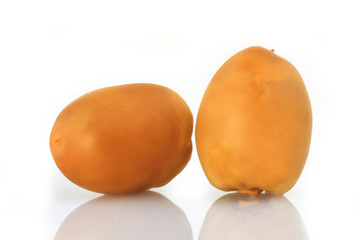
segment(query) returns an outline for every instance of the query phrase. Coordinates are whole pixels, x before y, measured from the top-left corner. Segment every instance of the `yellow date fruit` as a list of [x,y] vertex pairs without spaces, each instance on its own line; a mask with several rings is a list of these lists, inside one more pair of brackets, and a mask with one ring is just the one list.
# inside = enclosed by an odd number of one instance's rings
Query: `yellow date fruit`
[[258,47],[250,47],[232,56],[216,73],[207,88],[201,103],[197,118],[195,133],[197,150],[202,167],[208,179],[213,186],[225,191],[236,191],[255,195],[265,190],[274,194],[282,194],[290,190],[295,184],[300,176],[306,161],[310,145],[312,126],[312,114],[310,102],[307,91],[301,76],[294,66],[286,60],[276,55],[273,51]]
[[192,135],[193,120],[191,112],[184,100],[176,93],[168,88],[153,84],[128,84],[95,90],[82,96],[71,103],[58,115],[50,136],[50,146],[52,155],[59,169],[72,182],[88,190],[108,194],[121,194],[135,192],[165,185],[181,172],[188,162],[192,151],[191,135]]

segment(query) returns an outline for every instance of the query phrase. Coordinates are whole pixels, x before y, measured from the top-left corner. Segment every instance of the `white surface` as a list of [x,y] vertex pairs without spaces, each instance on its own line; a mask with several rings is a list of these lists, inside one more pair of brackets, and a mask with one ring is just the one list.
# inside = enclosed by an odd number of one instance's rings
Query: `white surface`
[[[12,1],[2,0],[0,4],[0,147],[0,239],[53,239],[67,216],[81,205],[101,195],[85,191],[71,183],[57,170],[50,153],[48,143],[51,127],[57,115],[68,103],[86,92],[102,87],[137,82],[150,82],[167,86],[179,93],[187,101],[195,118],[204,91],[212,76],[227,59],[237,52],[249,46],[258,45],[271,49],[294,64],[303,77],[311,99],[313,111],[313,135],[310,153],[303,173],[295,187],[284,196],[299,211],[308,239],[360,239],[358,215],[360,196],[357,185],[360,181],[359,167],[360,121],[359,69],[360,39],[358,28],[360,18],[356,1],[226,1],[44,1]],[[213,188],[202,173],[195,147],[187,168],[168,185],[156,190],[184,211],[191,226],[194,239],[198,239],[206,214],[215,200],[226,194]],[[272,222],[276,214],[283,216],[280,211],[270,216],[268,221]],[[228,235],[229,239],[240,239],[241,236]],[[104,233],[103,239],[112,239]],[[132,226],[134,231],[143,231]],[[87,219],[76,215],[76,219]]]

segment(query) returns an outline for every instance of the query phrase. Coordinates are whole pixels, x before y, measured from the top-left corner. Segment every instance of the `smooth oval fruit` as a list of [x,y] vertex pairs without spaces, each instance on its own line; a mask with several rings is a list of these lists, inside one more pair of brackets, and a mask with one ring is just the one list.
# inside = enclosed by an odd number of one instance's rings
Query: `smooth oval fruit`
[[100,193],[113,194],[120,194],[134,192],[165,185],[177,175],[186,165],[190,158],[192,150],[191,140],[193,121],[191,111],[183,99],[176,93],[168,88],[152,84],[129,84],[99,89],[84,95],[69,104],[58,116],[52,130],[50,137],[50,146],[53,157],[58,167],[65,176],[74,183],[86,189]]
[[293,65],[286,60],[278,56],[272,51],[259,47],[250,47],[234,55],[219,69],[209,84],[203,97],[197,117],[195,135],[198,154],[204,171],[211,184],[220,189],[226,191],[236,190],[244,193],[257,194],[264,190],[277,194],[282,194],[290,190],[295,184],[300,176],[306,161],[310,144],[312,125],[312,115],[309,97],[303,81],[300,75]]

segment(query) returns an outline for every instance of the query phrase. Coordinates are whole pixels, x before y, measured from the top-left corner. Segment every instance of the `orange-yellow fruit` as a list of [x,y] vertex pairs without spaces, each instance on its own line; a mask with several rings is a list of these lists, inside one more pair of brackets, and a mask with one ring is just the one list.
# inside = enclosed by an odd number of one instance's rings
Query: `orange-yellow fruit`
[[255,195],[264,190],[277,194],[282,194],[290,190],[296,183],[302,171],[307,158],[310,144],[312,125],[312,115],[310,101],[303,80],[295,67],[286,60],[278,56],[272,51],[259,47],[250,47],[234,55],[216,73],[207,88],[202,100],[198,114],[195,133],[197,150],[204,171],[211,184],[220,189],[226,191],[234,190]]
[[190,158],[192,150],[191,140],[193,121],[192,115],[189,108],[183,99],[176,93],[168,88],[152,84],[129,84],[99,89],[84,95],[69,104],[59,115],[53,127],[50,138],[50,146],[53,157],[58,167],[65,176],[74,183],[86,189],[97,192],[109,194],[120,194],[134,192],[165,185],[177,175],[186,165]]

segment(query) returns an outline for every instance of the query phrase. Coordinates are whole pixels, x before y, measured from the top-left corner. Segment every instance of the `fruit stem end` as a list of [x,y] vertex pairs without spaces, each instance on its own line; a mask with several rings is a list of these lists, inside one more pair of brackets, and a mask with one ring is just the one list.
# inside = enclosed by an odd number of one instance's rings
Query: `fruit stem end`
[[258,196],[262,191],[263,193],[263,190],[256,188],[252,189],[239,189],[238,192],[242,194],[248,194],[252,196]]

